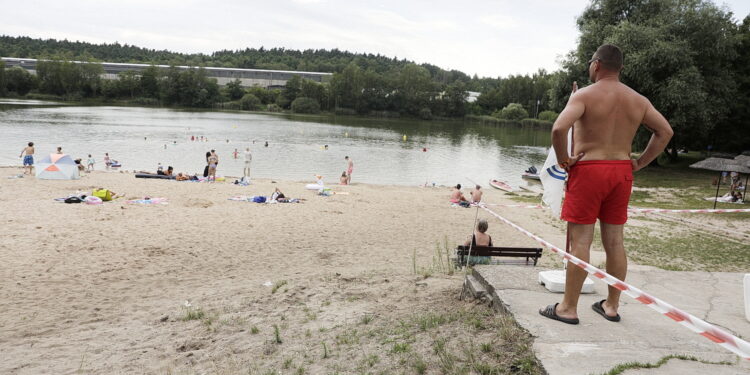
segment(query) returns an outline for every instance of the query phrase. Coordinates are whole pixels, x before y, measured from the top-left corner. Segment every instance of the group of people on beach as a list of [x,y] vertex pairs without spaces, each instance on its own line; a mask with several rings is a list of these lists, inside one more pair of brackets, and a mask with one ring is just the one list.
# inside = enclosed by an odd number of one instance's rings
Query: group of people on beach
[[470,192],[470,200],[467,200],[461,191],[462,187],[460,183],[454,187],[449,199],[450,202],[465,207],[469,207],[472,203],[476,204],[481,202],[483,192],[480,185],[476,184],[475,189]]
[[[27,146],[23,148],[19,156],[22,160],[24,169],[24,174],[32,175],[34,167],[34,159],[35,151],[34,142],[28,142]],[[92,156],[92,154],[88,154],[85,166],[81,158],[73,159],[79,172],[90,172],[94,170],[95,160]],[[108,153],[105,153],[104,159],[106,171],[110,169],[115,164],[115,161],[111,159]],[[63,155],[62,147],[58,146],[54,154]]]

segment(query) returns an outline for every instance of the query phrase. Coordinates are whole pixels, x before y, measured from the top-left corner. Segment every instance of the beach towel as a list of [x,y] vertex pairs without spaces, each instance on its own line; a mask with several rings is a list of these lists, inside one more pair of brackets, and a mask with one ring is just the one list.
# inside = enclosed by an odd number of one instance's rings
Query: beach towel
[[162,204],[168,204],[168,199],[166,198],[143,198],[145,199],[131,200],[126,201],[126,203],[131,204],[141,204],[145,205]]
[[[543,186],[543,192],[542,201],[545,206],[549,207],[553,215],[558,218],[560,217],[562,200],[564,195],[564,189],[567,176],[567,171],[559,167],[554,148],[550,147],[549,153],[542,169],[539,174],[540,180]],[[572,127],[568,133],[568,154],[571,154],[572,136]]]

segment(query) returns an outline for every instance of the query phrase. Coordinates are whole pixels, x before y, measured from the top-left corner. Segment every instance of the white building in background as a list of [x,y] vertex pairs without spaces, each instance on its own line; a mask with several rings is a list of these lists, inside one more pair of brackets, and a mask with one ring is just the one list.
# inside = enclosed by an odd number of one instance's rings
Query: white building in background
[[467,95],[466,102],[468,103],[472,103],[476,102],[478,98],[481,94],[482,93],[478,92],[467,91],[468,97]]
[[[227,68],[219,67],[203,67],[209,77],[217,79],[217,84],[222,85],[239,78],[242,86],[247,87],[259,86],[265,88],[276,88],[283,87],[289,79],[296,75],[306,79],[321,83],[330,81],[333,73],[252,69]],[[117,79],[119,73],[127,71],[142,71],[151,66],[150,64],[95,62],[94,63],[103,65],[104,73],[101,78],[108,79]],[[5,68],[20,67],[35,75],[37,62],[42,60],[22,58],[2,57],[1,59],[5,64]],[[185,70],[199,68],[188,66],[174,66],[180,70]],[[167,65],[153,65],[164,70],[171,67]],[[78,64],[85,64],[89,62],[73,61]]]

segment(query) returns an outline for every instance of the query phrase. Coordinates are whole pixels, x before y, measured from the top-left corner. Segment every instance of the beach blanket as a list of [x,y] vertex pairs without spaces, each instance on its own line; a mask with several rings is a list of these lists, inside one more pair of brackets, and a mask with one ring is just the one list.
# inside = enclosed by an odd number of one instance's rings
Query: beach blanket
[[[235,196],[228,198],[228,200],[235,201],[251,202],[267,204],[284,203],[300,203],[300,200],[297,198],[291,198],[286,201],[268,200],[263,196]],[[259,199],[262,198],[262,202],[261,199]]]
[[131,200],[127,200],[126,203],[131,204],[141,204],[145,205],[164,204],[168,204],[168,199],[166,198],[145,198],[143,199]]

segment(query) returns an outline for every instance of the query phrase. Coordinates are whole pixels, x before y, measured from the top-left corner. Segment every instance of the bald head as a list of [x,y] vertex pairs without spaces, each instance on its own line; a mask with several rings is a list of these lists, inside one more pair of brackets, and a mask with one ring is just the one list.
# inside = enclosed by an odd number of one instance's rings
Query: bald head
[[618,72],[622,69],[623,65],[623,56],[622,52],[619,47],[611,44],[604,44],[599,47],[595,53],[593,57],[594,60],[598,60],[603,68],[610,71],[614,72]]

